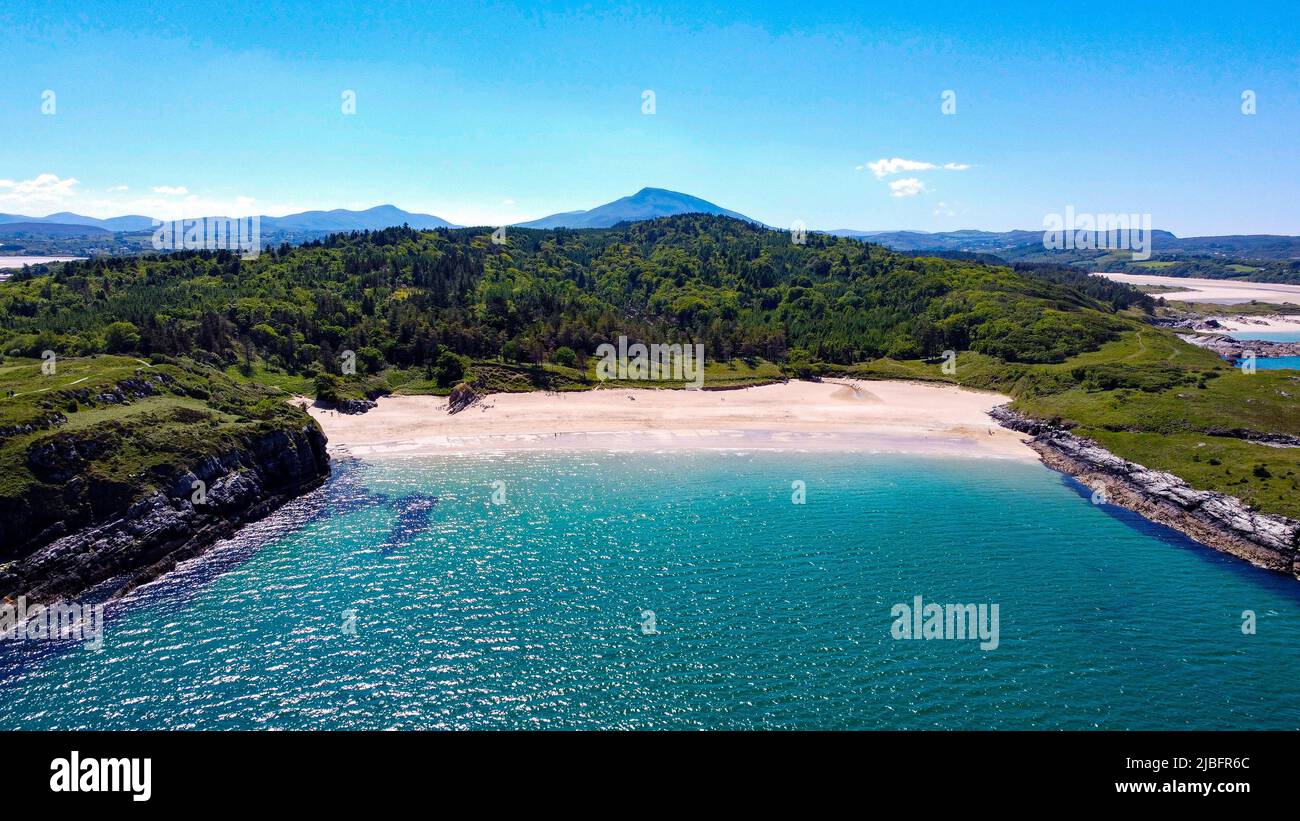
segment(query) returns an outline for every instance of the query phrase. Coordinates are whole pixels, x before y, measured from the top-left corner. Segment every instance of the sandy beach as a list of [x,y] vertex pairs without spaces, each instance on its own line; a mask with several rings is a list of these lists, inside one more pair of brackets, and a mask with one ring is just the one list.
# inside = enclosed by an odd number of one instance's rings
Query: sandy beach
[[1256,316],[1218,316],[1210,317],[1218,322],[1223,329],[1230,332],[1258,331],[1273,332],[1300,332],[1300,315],[1260,315]]
[[529,449],[667,450],[679,448],[823,450],[906,453],[1036,460],[1037,456],[1023,443],[1024,435],[999,427],[985,412],[1009,399],[998,394],[911,382],[834,380],[817,383],[803,381],[726,391],[600,389],[586,392],[495,394],[454,415],[448,414],[446,399],[428,396],[398,396],[378,398],[378,406],[365,414],[349,415],[313,406],[309,411],[321,423],[335,455],[376,456]]
[[1294,285],[1227,280],[1110,273],[1097,273],[1093,275],[1136,286],[1164,286],[1180,289],[1153,295],[1167,300],[1231,305],[1254,301],[1282,304],[1300,304],[1300,286]]

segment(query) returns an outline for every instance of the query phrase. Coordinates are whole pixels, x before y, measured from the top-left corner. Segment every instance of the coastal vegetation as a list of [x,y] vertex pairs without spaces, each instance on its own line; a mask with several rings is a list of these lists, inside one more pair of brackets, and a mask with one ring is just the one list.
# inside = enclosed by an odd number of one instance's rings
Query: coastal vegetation
[[[284,400],[295,394],[335,402],[393,393],[448,394],[463,384],[479,392],[595,389],[595,348],[624,334],[634,341],[704,344],[708,389],[834,375],[938,381],[1007,392],[1022,412],[1069,425],[1129,459],[1178,474],[1199,488],[1222,490],[1270,512],[1300,516],[1295,497],[1300,451],[1250,441],[1268,434],[1300,435],[1299,378],[1283,371],[1247,375],[1147,321],[1156,303],[1138,290],[1053,264],[996,265],[980,259],[905,256],[855,239],[812,234],[796,245],[788,234],[722,216],[684,215],[599,229],[507,230],[505,243],[493,243],[490,229],[385,230],[334,235],[299,247],[280,246],[248,260],[222,251],[90,260],[22,271],[0,289],[0,461],[5,473],[0,499],[32,494],[52,500],[68,477],[89,471],[121,486],[117,499],[141,493],[164,464],[185,463],[254,430],[301,427],[308,417]],[[69,435],[109,442],[67,474],[41,473],[31,457]],[[58,357],[58,377],[40,373],[46,351]],[[146,394],[131,393],[132,382],[161,375]],[[955,353],[955,372],[942,368],[948,350]]]

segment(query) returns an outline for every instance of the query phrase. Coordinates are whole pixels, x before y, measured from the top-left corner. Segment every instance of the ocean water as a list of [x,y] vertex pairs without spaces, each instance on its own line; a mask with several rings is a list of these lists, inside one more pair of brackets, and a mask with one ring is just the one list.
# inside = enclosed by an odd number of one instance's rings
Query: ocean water
[[1300,356],[1281,356],[1279,357],[1257,357],[1255,361],[1257,370],[1294,369],[1300,369]]
[[[1035,463],[866,454],[732,453],[621,454],[592,452],[409,458],[339,463],[332,481],[202,558],[110,607],[101,651],[75,643],[0,642],[0,728],[823,728],[1300,728],[1300,583],[1210,550],[1119,509],[1091,503],[1087,489]],[[919,596],[927,603],[998,604],[998,647],[984,651],[977,640],[895,640],[893,607]],[[1245,610],[1256,614],[1256,634],[1241,630]],[[794,504],[794,482],[804,482],[805,503]]]
[[1231,338],[1244,341],[1253,340],[1280,342],[1300,342],[1300,332],[1294,331],[1259,331],[1252,330],[1225,334]]
[[[1300,332],[1292,331],[1259,331],[1252,330],[1231,333],[1226,335],[1234,339],[1245,341],[1257,340],[1279,342],[1300,342]],[[1283,356],[1279,357],[1256,357],[1256,369],[1268,370],[1281,369],[1300,369],[1300,356]]]

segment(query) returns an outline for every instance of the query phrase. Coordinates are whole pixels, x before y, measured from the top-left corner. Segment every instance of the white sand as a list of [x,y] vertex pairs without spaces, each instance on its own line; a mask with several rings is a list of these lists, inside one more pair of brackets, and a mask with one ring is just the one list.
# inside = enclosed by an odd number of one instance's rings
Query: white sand
[[54,262],[72,261],[86,259],[85,257],[61,256],[49,256],[45,257],[29,256],[0,256],[0,269],[18,269],[28,265],[36,265]]
[[1152,285],[1173,287],[1181,290],[1154,294],[1153,297],[1162,297],[1167,300],[1221,304],[1227,305],[1258,301],[1268,303],[1300,304],[1300,285],[1246,282],[1241,281],[1111,273],[1098,273],[1094,275],[1137,286]]
[[1266,331],[1289,332],[1300,331],[1300,315],[1260,315],[1256,316],[1212,316],[1226,330],[1231,332],[1252,331]]
[[1025,436],[998,426],[985,412],[1009,399],[998,394],[921,383],[836,380],[821,383],[797,382],[726,391],[600,389],[586,392],[494,394],[458,414],[448,415],[446,399],[426,396],[380,397],[378,407],[364,414],[348,415],[313,407],[310,412],[321,424],[335,453],[362,456],[452,453],[491,450],[544,449],[663,450],[676,448],[826,450],[1037,459],[1023,443]]

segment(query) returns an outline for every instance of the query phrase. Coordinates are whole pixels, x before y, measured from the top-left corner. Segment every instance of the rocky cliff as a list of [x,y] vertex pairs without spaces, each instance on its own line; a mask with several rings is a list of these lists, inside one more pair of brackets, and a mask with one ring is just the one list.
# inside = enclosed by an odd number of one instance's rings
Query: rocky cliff
[[1300,520],[1252,511],[1240,499],[1217,492],[1196,490],[1176,476],[1126,461],[1093,442],[1041,421],[1028,418],[1003,406],[989,412],[1003,426],[1035,436],[1030,444],[1049,467],[1075,477],[1094,489],[1102,489],[1108,502],[1114,503],[1175,529],[1205,545],[1245,559],[1261,567],[1300,576]]
[[[330,473],[325,437],[314,422],[295,430],[280,429],[251,436],[241,445],[201,459],[158,482],[141,497],[114,500],[118,504],[92,504],[93,520],[72,526],[61,523],[47,528],[29,543],[22,556],[0,567],[0,597],[26,596],[33,603],[74,596],[111,579],[110,589],[120,594],[167,571],[178,562],[199,555],[215,541],[232,534],[242,524],[263,517],[287,501],[321,484]],[[76,475],[67,477],[65,487],[86,482]]]

